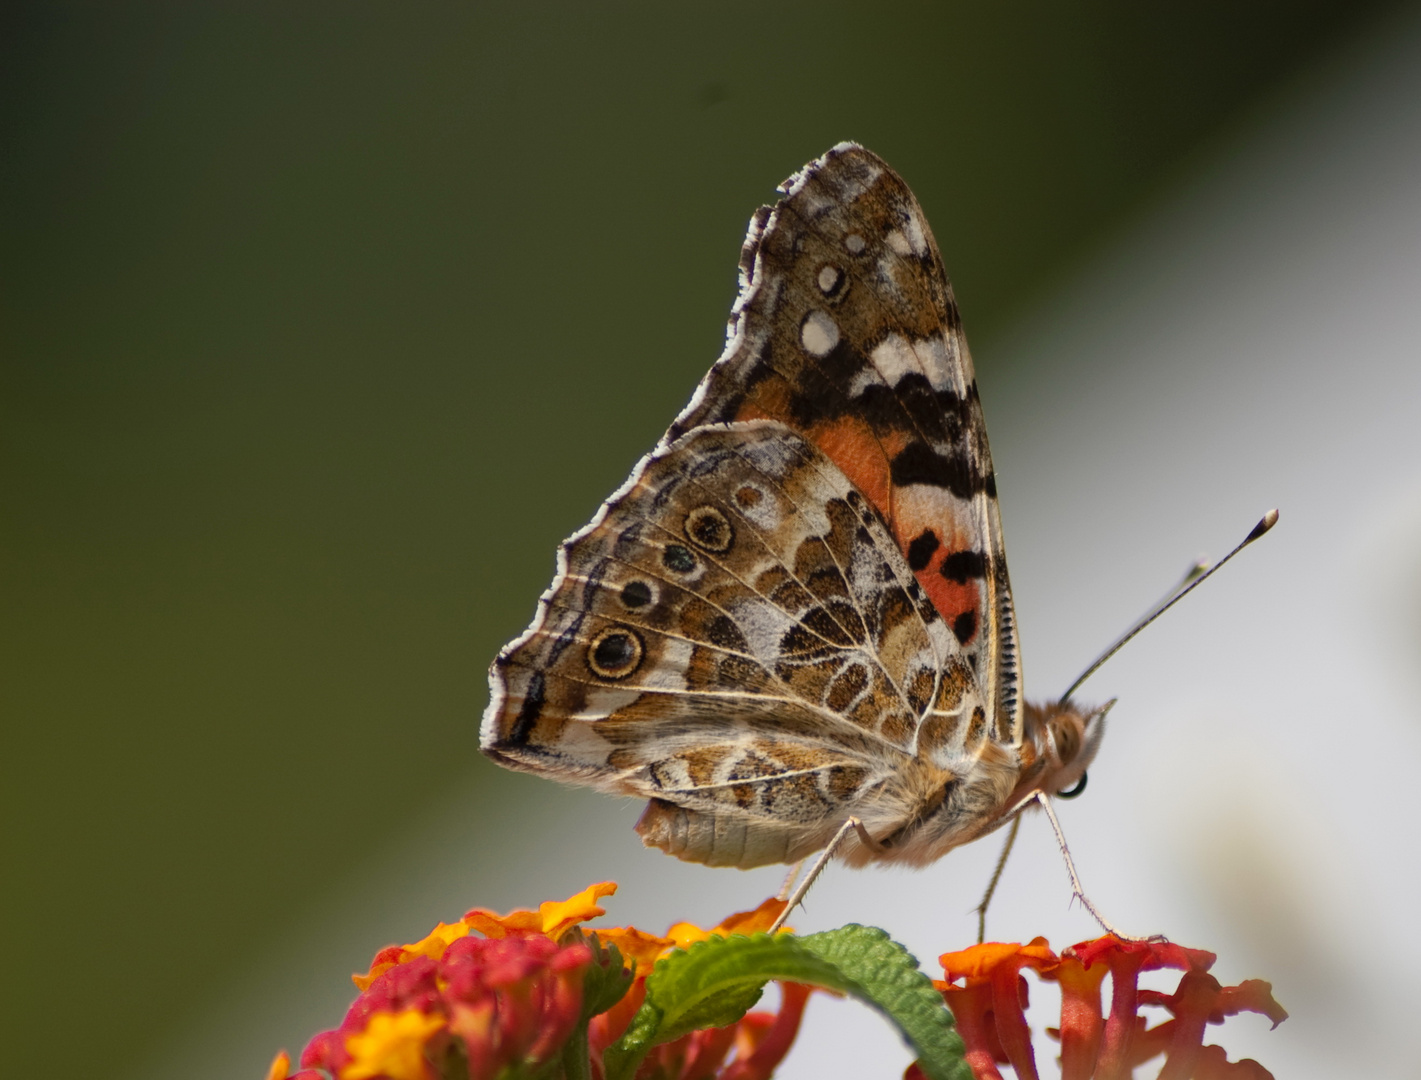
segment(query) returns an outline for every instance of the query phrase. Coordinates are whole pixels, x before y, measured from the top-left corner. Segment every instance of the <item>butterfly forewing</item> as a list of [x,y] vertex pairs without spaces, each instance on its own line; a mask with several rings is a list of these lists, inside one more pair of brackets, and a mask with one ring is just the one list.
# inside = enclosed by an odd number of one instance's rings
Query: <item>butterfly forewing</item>
[[727,348],[668,433],[668,440],[702,424],[759,418],[777,419],[816,444],[880,511],[922,586],[961,643],[992,706],[990,719],[996,738],[1015,744],[1021,740],[1016,635],[991,459],[971,359],[936,243],[911,189],[879,158],[858,146],[844,143],[785,183],[786,199],[753,218],[741,259],[742,291],[732,315]]

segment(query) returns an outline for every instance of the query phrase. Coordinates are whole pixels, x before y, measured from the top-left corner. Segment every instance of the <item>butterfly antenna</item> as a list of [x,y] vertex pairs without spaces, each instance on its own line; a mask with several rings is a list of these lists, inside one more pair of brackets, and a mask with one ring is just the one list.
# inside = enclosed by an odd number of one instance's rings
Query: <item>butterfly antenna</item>
[[1221,560],[1210,568],[1203,562],[1196,562],[1173,589],[1091,663],[1060,698],[1060,704],[1065,704],[1085,681],[1128,642],[1175,604],[1210,577],[1246,547],[1267,533],[1278,522],[1278,511],[1274,509],[1267,512],[1240,543]]

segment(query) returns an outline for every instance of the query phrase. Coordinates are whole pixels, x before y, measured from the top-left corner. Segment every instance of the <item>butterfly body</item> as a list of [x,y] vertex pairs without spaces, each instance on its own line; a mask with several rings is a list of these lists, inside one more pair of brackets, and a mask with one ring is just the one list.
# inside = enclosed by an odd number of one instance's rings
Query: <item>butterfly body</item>
[[1075,783],[1098,746],[1104,717],[1066,704],[1041,709],[1022,705],[1015,624],[990,457],[972,364],[936,245],[911,190],[880,159],[855,144],[842,144],[786,182],[784,200],[752,217],[725,351],[665,436],[591,522],[560,548],[558,573],[529,629],[500,653],[490,673],[492,698],[480,731],[483,752],[506,766],[649,800],[637,828],[646,843],[693,862],[744,867],[798,860],[825,846],[850,816],[861,820],[873,845],[852,838],[840,851],[850,864],[892,860],[920,866],[1000,825],[1034,790],[1056,791]]

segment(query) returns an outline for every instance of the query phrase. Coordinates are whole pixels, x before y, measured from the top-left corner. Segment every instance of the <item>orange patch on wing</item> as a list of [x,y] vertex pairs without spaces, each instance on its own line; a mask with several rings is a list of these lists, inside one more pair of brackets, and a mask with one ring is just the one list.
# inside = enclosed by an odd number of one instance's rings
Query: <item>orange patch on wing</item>
[[789,405],[792,390],[784,377],[776,373],[756,385],[737,410],[735,416],[736,422],[762,419],[787,422],[790,410]]
[[939,541],[925,568],[914,571],[919,582],[938,611],[950,625],[963,615],[971,611],[976,617],[977,628],[981,626],[981,585],[975,578],[961,583],[944,578],[940,573],[944,560],[954,553],[968,551],[984,552],[987,547],[987,537],[981,534],[969,512],[970,506],[943,489],[924,486],[915,486],[895,492],[896,518],[893,522],[894,536],[906,556],[912,541],[930,529]]
[[882,445],[867,423],[855,417],[845,416],[830,422],[815,425],[805,434],[848,478],[871,503],[890,521],[892,504],[889,456],[892,450]]
[[962,615],[968,612],[976,614],[976,628],[980,628],[980,586],[978,581],[970,579],[964,583],[947,580],[931,568],[917,572],[917,576],[934,606],[950,626]]

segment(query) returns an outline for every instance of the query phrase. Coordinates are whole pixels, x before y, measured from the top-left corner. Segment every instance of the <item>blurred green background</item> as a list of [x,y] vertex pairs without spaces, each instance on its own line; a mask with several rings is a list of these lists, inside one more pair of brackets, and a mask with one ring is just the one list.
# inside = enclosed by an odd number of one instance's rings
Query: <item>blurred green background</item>
[[183,1028],[252,954],[314,909],[368,853],[477,769],[491,830],[533,789],[477,759],[487,660],[529,619],[560,539],[584,521],[667,424],[720,348],[745,219],[787,173],[842,138],[863,140],[910,179],[938,235],[984,371],[993,334],[1232,125],[1287,83],[1305,79],[1393,4],[1284,1],[1119,3],[1070,4],[354,5],[7,5],[0,23],[4,108],[0,112],[0,411],[0,748],[7,1075],[60,1077],[122,1074]]

